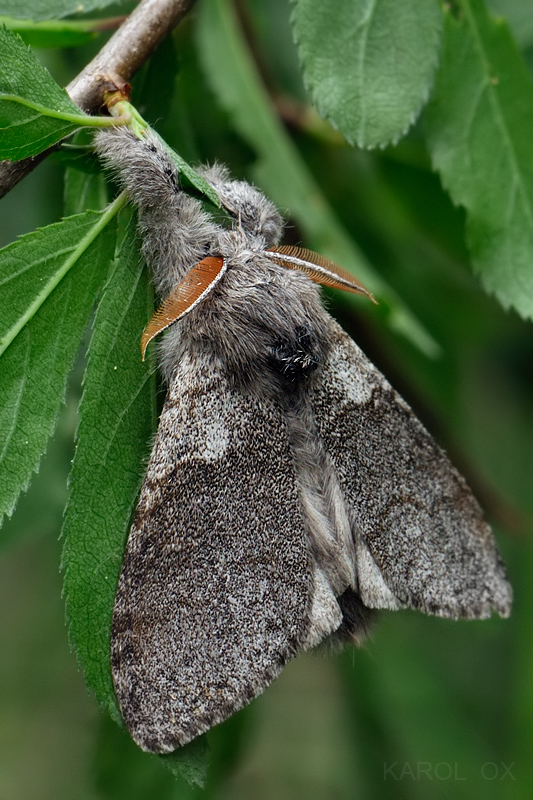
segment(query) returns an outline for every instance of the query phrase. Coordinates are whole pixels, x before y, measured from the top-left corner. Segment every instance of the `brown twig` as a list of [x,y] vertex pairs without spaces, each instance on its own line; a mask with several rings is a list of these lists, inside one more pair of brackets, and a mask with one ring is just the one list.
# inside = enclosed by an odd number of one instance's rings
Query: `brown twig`
[[[128,81],[152,53],[164,36],[176,25],[192,6],[195,0],[143,0],[95,57],[67,87],[67,91],[72,99],[86,112],[91,113],[98,110],[102,102],[102,93],[105,89],[103,77],[110,74],[115,74]],[[0,161],[0,198],[6,194],[54,149],[52,148],[34,157],[29,158],[16,162]]]

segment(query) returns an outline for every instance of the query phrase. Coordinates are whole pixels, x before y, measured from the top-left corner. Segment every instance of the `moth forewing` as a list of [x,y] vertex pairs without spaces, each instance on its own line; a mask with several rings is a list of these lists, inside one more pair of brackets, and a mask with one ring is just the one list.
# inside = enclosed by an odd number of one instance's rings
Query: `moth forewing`
[[347,505],[354,513],[354,527],[360,567],[358,571],[359,591],[364,603],[373,608],[391,608],[394,603],[419,609],[423,612],[451,618],[486,618],[495,610],[504,617],[510,613],[512,594],[492,534],[479,505],[464,480],[403,400],[357,346],[337,324],[333,322],[334,342],[327,361],[313,386],[312,399],[319,435],[333,461]]
[[222,366],[199,356],[182,358],[169,389],[125,553],[114,609],[112,637],[112,666],[114,683],[121,710],[132,736],[145,751],[170,752],[235,712],[261,692],[299,650],[316,643],[340,625],[340,614],[333,593],[324,586],[316,598],[314,567],[309,551],[283,412],[274,401],[234,390]]
[[[148,339],[168,326],[159,349],[160,366],[169,389],[125,552],[113,613],[112,674],[120,708],[132,736],[146,750],[167,753],[232,714],[264,689],[293,655],[327,640],[360,642],[365,636],[373,608],[411,608],[454,618],[509,614],[512,595],[490,530],[468,487],[405,403],[323,308],[317,286],[305,275],[283,266],[283,256],[301,261],[302,253],[278,246],[283,223],[273,204],[248,183],[230,180],[227,169],[217,166],[201,170],[234,220],[231,230],[217,225],[196,200],[181,192],[175,166],[159,139],[148,131],[142,140],[124,128],[98,133],[97,147],[106,164],[111,165],[138,207],[143,250],[164,304],[147,334]],[[185,300],[181,288],[191,266],[209,262],[216,267]],[[305,256],[312,269],[332,271],[324,258]]]

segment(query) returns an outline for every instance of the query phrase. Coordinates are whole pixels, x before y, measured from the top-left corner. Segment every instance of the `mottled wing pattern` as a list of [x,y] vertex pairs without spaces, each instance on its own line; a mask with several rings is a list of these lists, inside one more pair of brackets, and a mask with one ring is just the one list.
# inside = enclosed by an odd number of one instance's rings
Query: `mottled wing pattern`
[[309,638],[313,575],[283,415],[274,403],[237,392],[211,361],[184,357],[169,389],[151,458],[127,545],[115,603],[112,630],[112,669],[115,688],[125,722],[137,743],[148,751],[169,752],[232,714],[261,692]]
[[396,608],[408,606],[439,616],[481,618],[489,616],[493,609],[506,616],[510,611],[511,591],[489,527],[484,520],[479,506],[465,482],[407,405],[343,330],[333,322],[334,344],[328,362],[317,378],[312,399],[319,433],[334,464],[352,517],[356,544],[359,591],[366,606]]

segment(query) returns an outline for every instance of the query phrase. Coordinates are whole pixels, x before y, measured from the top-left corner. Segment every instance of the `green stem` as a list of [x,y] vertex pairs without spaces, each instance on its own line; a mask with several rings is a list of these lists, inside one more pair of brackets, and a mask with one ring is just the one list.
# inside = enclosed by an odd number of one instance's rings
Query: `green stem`
[[76,114],[62,111],[54,111],[54,110],[16,95],[0,94],[0,101],[7,101],[14,102],[32,109],[36,111],[44,116],[64,120],[70,122],[76,125],[87,127],[104,127],[115,126],[120,123],[129,121],[121,117],[112,118],[101,116],[90,116],[82,113],[80,108],[80,114]]
[[137,137],[141,139],[146,131],[149,127],[148,123],[145,121],[135,107],[128,100],[121,100],[108,108],[110,114],[114,120],[127,120],[127,123]]

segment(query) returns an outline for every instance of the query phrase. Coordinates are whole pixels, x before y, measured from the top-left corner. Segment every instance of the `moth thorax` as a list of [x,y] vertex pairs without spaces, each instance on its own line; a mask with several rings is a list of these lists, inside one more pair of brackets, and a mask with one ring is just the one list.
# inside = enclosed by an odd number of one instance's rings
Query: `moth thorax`
[[301,378],[308,376],[318,368],[322,355],[322,349],[315,333],[309,326],[301,325],[296,327],[292,336],[286,335],[279,336],[273,343],[269,353],[268,361],[271,368],[289,381],[294,382]]

